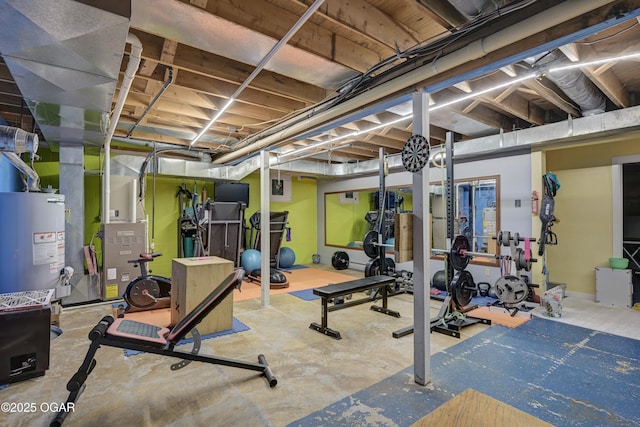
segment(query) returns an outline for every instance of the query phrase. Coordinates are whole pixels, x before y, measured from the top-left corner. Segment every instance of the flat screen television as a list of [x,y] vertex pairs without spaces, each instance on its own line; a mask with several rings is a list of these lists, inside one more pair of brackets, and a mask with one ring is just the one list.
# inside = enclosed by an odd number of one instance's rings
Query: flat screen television
[[216,182],[214,185],[214,202],[243,202],[248,208],[249,204],[249,183],[238,183]]

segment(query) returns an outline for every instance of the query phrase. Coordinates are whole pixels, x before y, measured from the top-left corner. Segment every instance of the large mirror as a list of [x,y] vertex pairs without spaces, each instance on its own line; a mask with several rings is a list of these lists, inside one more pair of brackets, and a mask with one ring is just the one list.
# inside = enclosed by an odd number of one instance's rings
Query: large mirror
[[[500,228],[499,221],[499,176],[488,176],[469,179],[456,180],[453,188],[454,206],[454,235],[463,234],[468,238],[474,251],[495,254],[497,250],[496,241],[491,239]],[[325,246],[355,249],[361,248],[365,234],[370,230],[374,229],[378,220],[379,192],[376,188],[363,190],[325,194]],[[430,199],[432,227],[432,249],[446,249],[446,187],[438,182],[430,184]],[[384,202],[388,219],[387,224],[386,243],[391,245],[395,242],[393,218],[395,213],[410,213],[413,209],[412,186],[387,188]],[[473,262],[488,264],[497,264],[495,259],[475,257]],[[394,249],[390,246],[386,250],[391,251]]]
[[[491,238],[497,234],[499,227],[499,176],[493,176],[476,178],[456,180],[452,190],[452,194],[454,201],[453,211],[454,215],[453,228],[454,236],[461,234],[466,236],[470,243],[472,251],[493,254],[497,253],[497,241]],[[430,193],[432,228],[432,248],[439,249],[446,249],[447,222],[446,217],[446,186],[441,183],[431,183],[430,188]],[[474,262],[486,264],[498,264],[496,259],[475,257]]]
[[[357,191],[325,194],[325,245],[330,246],[350,248],[362,248],[362,243],[366,233],[375,228],[378,221],[379,192],[376,188]],[[386,228],[387,244],[393,245],[393,219],[395,213],[412,212],[413,206],[412,192],[410,187],[387,188],[384,202],[387,217]],[[393,250],[390,246],[387,250]]]

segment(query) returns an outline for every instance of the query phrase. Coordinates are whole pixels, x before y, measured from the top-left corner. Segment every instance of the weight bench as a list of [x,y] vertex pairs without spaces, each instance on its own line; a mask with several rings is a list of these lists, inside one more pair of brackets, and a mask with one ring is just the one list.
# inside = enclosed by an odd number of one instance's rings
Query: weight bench
[[355,293],[379,288],[382,301],[382,307],[374,305],[369,309],[399,318],[401,313],[388,309],[387,304],[388,297],[387,286],[396,283],[393,277],[382,275],[377,275],[340,283],[313,289],[313,293],[321,297],[322,305],[321,325],[313,321],[308,328],[318,331],[335,339],[341,339],[341,333],[328,327],[328,312],[334,311],[377,300],[376,296],[371,296],[328,307],[329,300]]
[[[89,349],[79,370],[75,373],[67,384],[67,389],[70,393],[66,402],[50,426],[60,426],[68,414],[70,406],[73,412],[74,403],[85,388],[85,381],[96,365],[95,354],[101,345],[139,351],[183,359],[182,363],[172,365],[171,370],[178,369],[192,361],[196,361],[245,369],[261,372],[267,380],[271,388],[278,384],[263,354],[258,354],[258,363],[245,362],[233,359],[196,354],[199,346],[188,352],[174,350],[175,345],[191,331],[236,288],[240,288],[245,270],[237,269],[220,284],[199,304],[171,329],[120,318],[114,320],[113,316],[104,316],[97,325],[92,328],[88,336],[91,341]],[[200,335],[194,330],[194,342]]]

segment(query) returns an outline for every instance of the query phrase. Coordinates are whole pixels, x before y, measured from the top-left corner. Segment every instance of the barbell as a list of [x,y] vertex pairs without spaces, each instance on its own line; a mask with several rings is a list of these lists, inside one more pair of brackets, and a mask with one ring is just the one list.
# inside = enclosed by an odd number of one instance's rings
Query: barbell
[[[478,257],[494,259],[502,259],[505,255],[500,255],[481,252],[469,251],[470,244],[465,235],[459,235],[455,238],[450,251],[439,249],[431,249],[432,253],[447,255],[452,266],[456,271],[461,271],[465,269],[473,257]],[[522,248],[516,248],[515,255],[513,259],[516,264],[516,270],[524,269],[526,271],[530,271],[532,262],[538,261],[531,257],[531,251],[530,249],[528,258]],[[516,234],[512,239],[515,239]]]

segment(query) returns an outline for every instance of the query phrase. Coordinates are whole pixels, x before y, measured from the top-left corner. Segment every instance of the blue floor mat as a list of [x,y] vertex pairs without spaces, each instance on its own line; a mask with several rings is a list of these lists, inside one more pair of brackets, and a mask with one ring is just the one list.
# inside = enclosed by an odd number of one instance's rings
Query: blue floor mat
[[379,425],[409,426],[467,388],[471,388],[557,426],[640,426],[640,341],[539,318],[535,318],[516,329],[496,325],[431,357],[431,386],[422,387],[414,383],[412,366],[372,386],[290,424],[290,426],[366,426],[373,420],[389,420]]
[[313,293],[313,289],[306,289],[304,290],[294,291],[290,292],[290,294],[297,297],[307,301],[311,301],[313,300],[320,299],[320,297],[314,294]]

